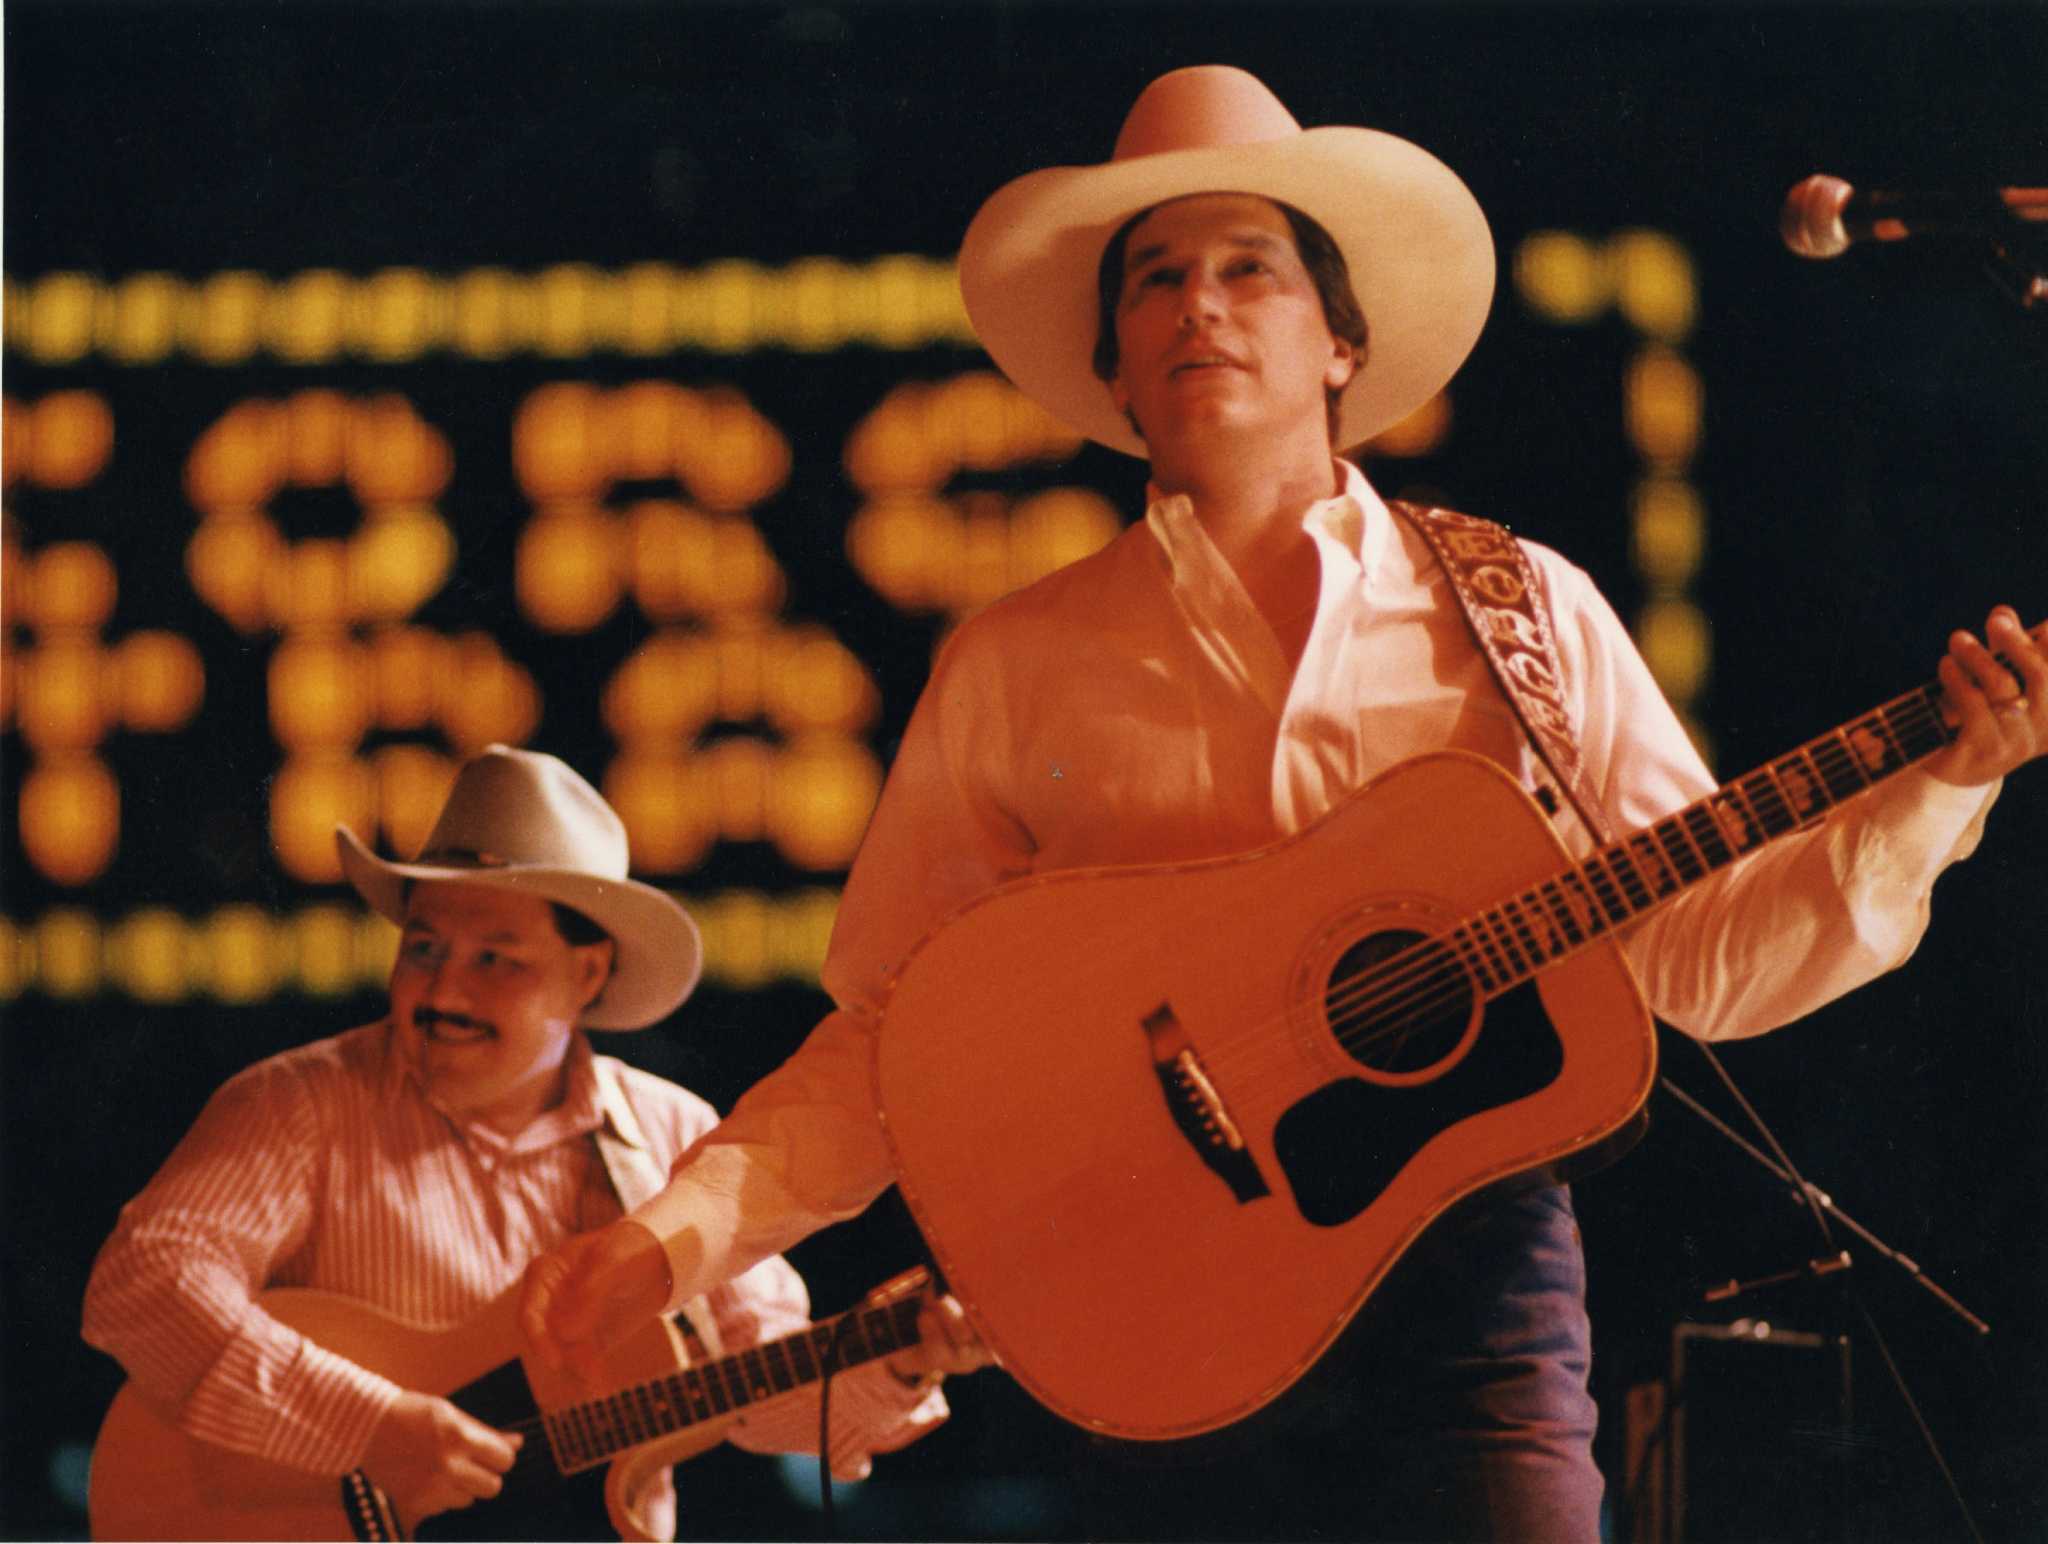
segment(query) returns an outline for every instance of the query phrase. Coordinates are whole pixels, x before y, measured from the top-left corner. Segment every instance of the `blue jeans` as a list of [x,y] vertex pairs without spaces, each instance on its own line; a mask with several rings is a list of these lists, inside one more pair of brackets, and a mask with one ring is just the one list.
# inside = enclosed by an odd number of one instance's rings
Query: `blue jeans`
[[1510,1198],[1481,1200],[1440,1221],[1384,1282],[1351,1328],[1311,1374],[1267,1411],[1215,1438],[1151,1454],[1118,1445],[1121,1463],[1102,1466],[1088,1489],[1086,1531],[1097,1537],[1513,1541],[1517,1544],[1587,1544],[1598,1539],[1602,1480],[1591,1454],[1596,1414],[1587,1386],[1590,1352],[1583,1259],[1568,1190],[1550,1186]]

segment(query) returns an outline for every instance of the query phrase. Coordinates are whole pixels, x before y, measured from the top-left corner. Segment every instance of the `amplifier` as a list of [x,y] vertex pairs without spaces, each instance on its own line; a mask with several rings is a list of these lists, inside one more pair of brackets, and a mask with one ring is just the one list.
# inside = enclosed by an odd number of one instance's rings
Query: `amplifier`
[[1725,1324],[1679,1323],[1673,1329],[1669,1378],[1637,1385],[1628,1392],[1624,1476],[1616,1499],[1628,1538],[1638,1544],[1757,1544],[1822,1544],[1849,1539],[1849,1486],[1854,1450],[1850,1345],[1846,1338],[1785,1329],[1757,1318]]

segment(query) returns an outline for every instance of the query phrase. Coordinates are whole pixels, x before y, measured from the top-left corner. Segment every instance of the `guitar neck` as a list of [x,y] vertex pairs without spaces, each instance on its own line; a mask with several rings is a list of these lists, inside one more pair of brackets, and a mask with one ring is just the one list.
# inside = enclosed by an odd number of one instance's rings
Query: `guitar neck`
[[1581,946],[1646,916],[1685,890],[1777,838],[1820,822],[1833,808],[1949,744],[1957,733],[1941,717],[1941,687],[1930,682],[1824,734],[1639,831],[1602,847],[1577,866],[1462,923],[1447,940],[1489,994],[1496,995],[1522,983]]
[[802,1331],[597,1398],[545,1411],[541,1418],[561,1472],[567,1475],[609,1460],[624,1451],[701,1423],[732,1418],[750,1407],[780,1397],[840,1372],[920,1343],[918,1316],[929,1274],[920,1269],[890,1284],[890,1298],[812,1325]]

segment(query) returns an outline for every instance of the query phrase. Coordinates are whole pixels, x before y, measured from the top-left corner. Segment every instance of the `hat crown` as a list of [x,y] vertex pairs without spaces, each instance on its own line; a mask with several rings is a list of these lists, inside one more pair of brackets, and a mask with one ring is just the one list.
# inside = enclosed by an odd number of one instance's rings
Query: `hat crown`
[[526,867],[570,870],[612,879],[625,880],[630,865],[624,824],[593,786],[555,757],[493,744],[463,766],[418,861],[484,868]]
[[1128,114],[1117,139],[1112,159],[1117,162],[1174,151],[1271,142],[1301,134],[1300,124],[1264,83],[1244,70],[1229,66],[1212,65],[1181,68],[1155,79],[1141,94]]

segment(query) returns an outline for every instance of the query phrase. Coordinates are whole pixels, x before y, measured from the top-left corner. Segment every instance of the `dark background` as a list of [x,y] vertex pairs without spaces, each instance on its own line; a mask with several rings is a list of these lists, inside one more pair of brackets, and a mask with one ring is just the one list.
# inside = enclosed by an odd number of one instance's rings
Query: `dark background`
[[[1812,265],[1784,254],[1773,229],[1783,190],[1817,168],[1869,185],[1973,186],[2048,182],[2048,15],[2036,6],[740,5],[114,5],[15,1],[6,7],[5,271],[17,283],[51,272],[432,268],[950,253],[978,200],[1028,168],[1102,159],[1136,91],[1168,67],[1224,60],[1260,73],[1305,123],[1366,122],[1424,143],[1472,183],[1507,255],[1530,230],[1654,227],[1685,242],[1701,276],[1701,324],[1684,347],[1705,380],[1706,435],[1692,474],[1709,508],[1709,560],[1693,591],[1714,622],[1714,679],[1700,709],[1729,775],[1925,678],[1951,627],[1978,627],[1994,600],[2048,611],[2048,381],[2041,335],[1954,248],[1866,251]],[[732,381],[793,438],[798,471],[756,518],[791,579],[790,613],[825,619],[879,677],[885,758],[921,682],[935,624],[897,614],[866,590],[843,557],[839,531],[859,501],[836,465],[846,431],[893,380],[950,376],[978,355],[848,350],[832,355],[316,367],[4,363],[10,399],[84,385],[116,402],[122,435],[109,473],[60,505],[23,488],[10,503],[30,545],[71,535],[107,546],[124,581],[111,633],[165,625],[206,653],[208,705],[183,735],[107,742],[125,797],[121,856],[81,898],[61,894],[27,869],[6,801],[5,911],[19,923],[73,898],[109,917],[141,904],[294,906],[310,898],[266,860],[262,790],[278,759],[261,719],[265,642],[239,641],[174,575],[192,518],[165,469],[230,400],[318,385],[401,388],[463,448],[443,510],[462,540],[462,571],[421,620],[487,628],[539,678],[549,707],[535,742],[594,769],[607,750],[574,648],[543,640],[511,611],[509,406],[545,379]],[[1726,1054],[1802,1168],[1995,1327],[1981,1340],[1864,1249],[1853,1270],[1988,1536],[2048,1533],[2042,1034],[2048,783],[2032,768],[2006,788],[1979,854],[1940,883],[1933,929],[1909,965],[1783,1034]],[[76,1535],[84,1518],[64,1497],[119,1372],[76,1339],[77,1304],[95,1246],[222,1076],[261,1055],[370,1017],[377,1000],[146,1009],[110,995],[63,1004],[29,993],[4,1005],[4,1531],[14,1537]],[[1822,1251],[1796,1206],[1662,1094],[1649,1138],[1623,1165],[1581,1186],[1609,1474],[1618,1473],[1624,1389],[1663,1367],[1676,1319],[1749,1315],[1855,1338],[1858,1432],[1802,1472],[1851,1484],[1850,1537],[1965,1537],[1907,1426],[1866,1331],[1838,1295],[1765,1294],[1704,1310],[1705,1285],[1786,1268]],[[1625,507],[1637,460],[1620,427],[1618,377],[1632,338],[1617,319],[1567,331],[1528,316],[1505,283],[1486,337],[1454,388],[1458,424],[1440,455],[1383,472],[1514,524],[1584,563],[1626,616],[1641,596],[1628,562]],[[956,1386],[954,1422],[845,1500],[840,1526],[859,1535],[1056,1536],[1078,1527],[1063,1479],[1084,1444],[995,1373]],[[611,1044],[724,1103],[789,1051],[819,1010],[814,994],[703,992],[675,1026]],[[790,1536],[818,1526],[764,1462],[718,1457],[684,1473],[686,1536]],[[796,1251],[824,1310],[912,1260],[916,1239],[893,1201]],[[772,852],[726,845],[688,886],[794,884]],[[1091,449],[1060,474],[1133,501],[1135,465]],[[1758,1430],[1795,1401],[1788,1353],[1749,1411]],[[1128,1489],[1134,1527],[1178,1488],[1148,1471]],[[1710,1095],[1698,1053],[1667,1036],[1669,1075]],[[1753,1480],[1798,1515],[1796,1466]],[[588,644],[613,658],[639,636],[620,621]],[[241,861],[189,862],[193,830]]]

